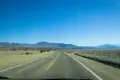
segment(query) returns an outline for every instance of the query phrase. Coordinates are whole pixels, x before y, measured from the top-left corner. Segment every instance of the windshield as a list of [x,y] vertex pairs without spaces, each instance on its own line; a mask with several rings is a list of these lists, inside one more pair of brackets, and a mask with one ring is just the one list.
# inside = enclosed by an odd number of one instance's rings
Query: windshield
[[70,79],[77,80],[75,79],[84,80],[119,80],[120,78],[120,30],[120,0],[0,0],[0,79],[62,79],[60,80],[66,79]]

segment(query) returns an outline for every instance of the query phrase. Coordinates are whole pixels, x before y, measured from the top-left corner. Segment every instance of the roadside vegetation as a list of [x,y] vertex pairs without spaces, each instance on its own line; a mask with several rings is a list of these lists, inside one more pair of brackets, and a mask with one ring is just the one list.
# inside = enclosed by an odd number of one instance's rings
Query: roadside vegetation
[[53,54],[55,49],[47,48],[0,48],[0,70],[13,66],[27,62],[41,58],[43,58],[49,56]]
[[120,50],[70,50],[66,52],[73,53],[76,55],[86,58],[100,62],[105,64],[110,65],[117,68],[120,68]]

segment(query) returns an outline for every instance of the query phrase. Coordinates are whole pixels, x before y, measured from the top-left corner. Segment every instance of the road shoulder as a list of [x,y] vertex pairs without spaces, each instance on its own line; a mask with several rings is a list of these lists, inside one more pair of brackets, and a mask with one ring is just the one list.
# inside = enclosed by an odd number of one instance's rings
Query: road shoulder
[[103,80],[119,80],[120,78],[119,73],[120,75],[120,69],[112,67],[113,66],[106,65],[102,63],[96,62],[96,61],[85,58],[83,58],[83,57],[72,54],[71,55],[73,56],[84,64],[97,74],[101,77],[102,77]]
[[[17,61],[19,60],[13,61],[12,61],[6,64],[7,65],[2,65],[2,67],[0,67],[0,72],[3,72],[7,70],[21,66],[25,65],[29,63],[31,63],[40,59],[42,59],[53,55],[54,53],[55,52],[50,53],[52,52],[48,52],[46,53],[38,55],[40,54],[35,55],[37,54],[33,55],[29,55],[32,57],[24,60],[24,59],[21,58],[25,57],[24,56],[20,58],[22,59],[21,60]],[[25,59],[26,58],[27,57],[26,55]],[[12,63],[12,67],[11,65]],[[14,60],[14,57],[13,58]]]

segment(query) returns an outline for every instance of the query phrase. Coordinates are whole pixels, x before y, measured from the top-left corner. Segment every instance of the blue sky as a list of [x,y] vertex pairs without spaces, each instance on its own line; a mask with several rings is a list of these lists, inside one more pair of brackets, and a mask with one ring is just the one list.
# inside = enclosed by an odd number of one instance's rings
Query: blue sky
[[0,0],[0,42],[10,42],[31,43],[35,43],[41,41],[56,42],[69,43],[79,45],[90,46],[104,44],[120,44],[120,1],[118,0]]

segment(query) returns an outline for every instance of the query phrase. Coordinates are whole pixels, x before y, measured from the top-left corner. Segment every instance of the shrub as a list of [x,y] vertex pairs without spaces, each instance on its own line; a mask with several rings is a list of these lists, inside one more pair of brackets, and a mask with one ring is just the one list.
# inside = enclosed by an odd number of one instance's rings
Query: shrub
[[26,52],[25,55],[33,54],[34,53],[28,52]]

